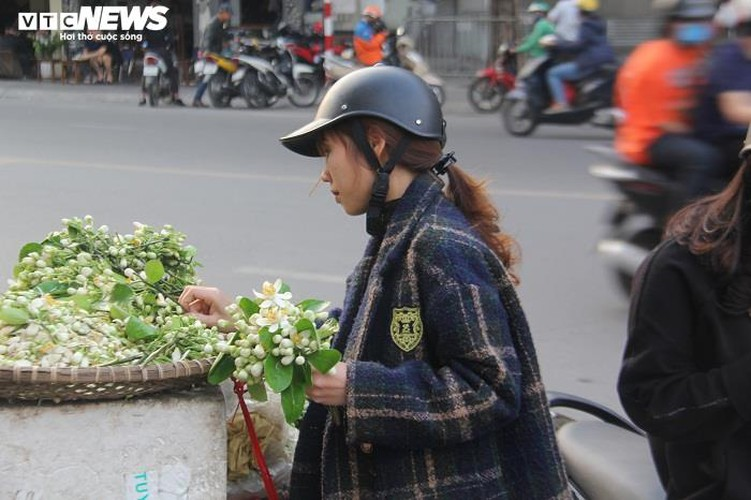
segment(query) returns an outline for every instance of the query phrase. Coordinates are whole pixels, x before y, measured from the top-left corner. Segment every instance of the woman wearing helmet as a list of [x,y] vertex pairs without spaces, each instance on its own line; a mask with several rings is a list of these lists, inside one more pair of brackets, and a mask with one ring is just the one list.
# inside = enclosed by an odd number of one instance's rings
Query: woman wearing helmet
[[545,17],[550,9],[548,4],[544,2],[532,2],[526,11],[534,16],[533,28],[530,34],[520,43],[518,47],[511,49],[511,53],[529,53],[529,56],[533,58],[544,57],[547,53],[546,48],[540,44],[540,40],[546,36],[555,34],[555,28],[551,22]]
[[746,161],[729,185],[719,194],[698,200],[676,214],[667,226],[667,238],[642,265],[634,284],[627,342],[618,385],[622,405],[633,421],[647,432],[657,469],[670,499],[746,500],[751,491],[751,335],[751,130],[742,153]]
[[[470,498],[566,498],[567,492],[529,331],[514,291],[515,242],[498,227],[498,214],[481,186],[454,163],[453,154],[442,155],[446,127],[438,101],[420,78],[398,67],[376,67],[356,71],[337,82],[323,99],[314,121],[282,138],[282,145],[303,156],[326,156],[321,177],[347,215],[366,215],[366,230],[372,237],[360,262],[348,282],[340,333],[334,345],[345,354],[334,375],[316,374],[308,394],[313,401],[303,421],[292,475],[291,498],[441,498],[460,494]],[[344,417],[340,426],[328,417],[323,405],[340,408]]]
[[[326,157],[321,177],[347,215],[366,215],[366,230],[371,236],[363,258],[348,280],[339,332],[333,344],[344,356],[334,373],[315,373],[307,396],[312,400],[301,424],[291,480],[291,499],[342,498],[406,499],[463,497],[470,498],[569,499],[565,475],[560,461],[530,333],[514,289],[517,244],[498,227],[498,215],[482,185],[454,164],[453,154],[444,155],[445,123],[436,97],[420,78],[401,68],[383,66],[356,70],[336,82],[323,99],[313,121],[280,139],[284,147],[308,157]],[[216,295],[198,290],[205,301],[214,304]],[[186,304],[196,296],[194,292],[180,299]],[[333,419],[326,407],[331,408],[341,416]]]
[[595,13],[599,8],[599,0],[578,0],[577,4],[581,14],[581,20],[578,39],[572,42],[556,39],[552,42],[555,52],[574,56],[573,61],[558,64],[550,69],[547,74],[547,81],[553,101],[547,112],[559,112],[569,110],[569,105],[566,94],[564,81],[574,81],[585,77],[601,66],[615,61],[615,54],[607,39],[607,24]]
[[362,18],[355,27],[353,40],[355,55],[359,62],[367,66],[372,66],[382,61],[382,46],[387,38],[386,28],[382,20],[382,13],[380,8],[374,5],[368,5],[363,9]]

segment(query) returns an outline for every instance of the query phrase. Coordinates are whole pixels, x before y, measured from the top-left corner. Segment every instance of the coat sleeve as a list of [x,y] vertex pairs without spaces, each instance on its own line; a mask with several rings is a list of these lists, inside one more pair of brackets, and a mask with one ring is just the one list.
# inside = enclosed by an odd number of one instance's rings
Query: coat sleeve
[[[701,307],[692,295],[689,280],[683,266],[661,254],[664,249],[652,257],[644,277],[638,282],[634,292],[627,344],[618,384],[618,391],[625,410],[635,423],[652,435],[671,441],[693,442],[714,440],[731,432],[742,423],[741,411],[748,420],[751,385],[751,357],[703,372],[696,364],[693,339],[696,321],[694,312]],[[738,387],[735,399],[728,391],[729,384]]]
[[515,51],[521,53],[527,52],[538,46],[541,39],[545,36],[554,33],[551,25],[540,19],[535,25],[532,31],[520,44]]
[[479,439],[518,417],[521,396],[519,363],[511,340],[507,315],[489,271],[480,252],[468,246],[457,244],[433,249],[429,262],[418,264],[421,310],[426,341],[435,361],[432,365],[423,360],[410,361],[393,368],[374,362],[355,361],[348,365],[346,416],[347,420],[347,439],[350,444],[365,442],[384,446],[410,449],[445,446]]

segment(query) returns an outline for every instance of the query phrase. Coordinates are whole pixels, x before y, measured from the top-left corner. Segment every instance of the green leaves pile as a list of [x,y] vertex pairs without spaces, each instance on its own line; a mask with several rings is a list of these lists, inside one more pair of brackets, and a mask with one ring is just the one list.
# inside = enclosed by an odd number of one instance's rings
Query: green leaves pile
[[63,219],[63,230],[49,234],[43,241],[30,243],[22,248],[7,291],[0,295],[0,366],[80,367],[155,363],[213,357],[218,332],[187,316],[176,301],[185,286],[197,283],[195,248],[184,245],[185,235],[168,226],[157,229],[135,222],[133,235],[112,234],[106,226],[95,228],[91,216],[80,219]]

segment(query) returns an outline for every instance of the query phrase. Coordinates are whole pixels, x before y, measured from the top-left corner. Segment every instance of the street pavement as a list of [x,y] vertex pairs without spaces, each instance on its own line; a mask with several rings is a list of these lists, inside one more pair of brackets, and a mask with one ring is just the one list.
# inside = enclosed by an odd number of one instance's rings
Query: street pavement
[[[321,161],[295,156],[278,145],[278,137],[309,121],[315,110],[295,108],[283,101],[266,110],[235,109],[139,108],[137,85],[92,86],[29,81],[0,81],[0,165],[3,181],[0,185],[0,280],[9,278],[20,246],[58,228],[62,217],[93,215],[96,221],[121,232],[131,232],[133,220],[153,225],[169,223],[188,235],[189,242],[198,248],[203,283],[219,286],[231,294],[248,294],[264,280],[284,277],[298,298],[317,297],[341,304],[345,278],[361,255],[366,239],[363,219],[347,217],[333,201],[325,185],[315,187]],[[542,127],[529,139],[510,138],[502,129],[499,116],[474,114],[466,101],[466,81],[447,81],[446,115],[449,139],[446,150],[455,150],[461,166],[475,176],[488,180],[488,190],[503,216],[503,227],[518,239],[522,249],[520,296],[534,335],[547,388],[581,395],[620,409],[614,387],[626,331],[627,303],[594,253],[595,241],[606,230],[604,215],[615,194],[586,172],[593,159],[583,146],[610,143],[611,133],[590,127]],[[181,88],[181,97],[190,103],[194,88]]]

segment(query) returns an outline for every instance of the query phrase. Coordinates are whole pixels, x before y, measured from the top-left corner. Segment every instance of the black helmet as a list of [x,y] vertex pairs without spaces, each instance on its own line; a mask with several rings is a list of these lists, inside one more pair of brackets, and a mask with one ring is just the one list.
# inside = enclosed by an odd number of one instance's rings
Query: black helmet
[[283,145],[294,152],[302,155],[314,157],[321,156],[318,149],[318,144],[324,131],[332,126],[349,118],[358,117],[370,117],[379,118],[396,126],[408,133],[421,138],[438,140],[443,147],[445,140],[445,125],[440,105],[434,94],[421,78],[404,69],[386,66],[359,69],[345,76],[336,82],[327,93],[319,106],[313,121],[280,139]]
[[675,19],[684,19],[688,20],[695,19],[709,19],[713,18],[716,12],[716,2],[712,0],[672,0],[668,2],[658,0],[654,2],[658,9],[663,8],[668,18]]

